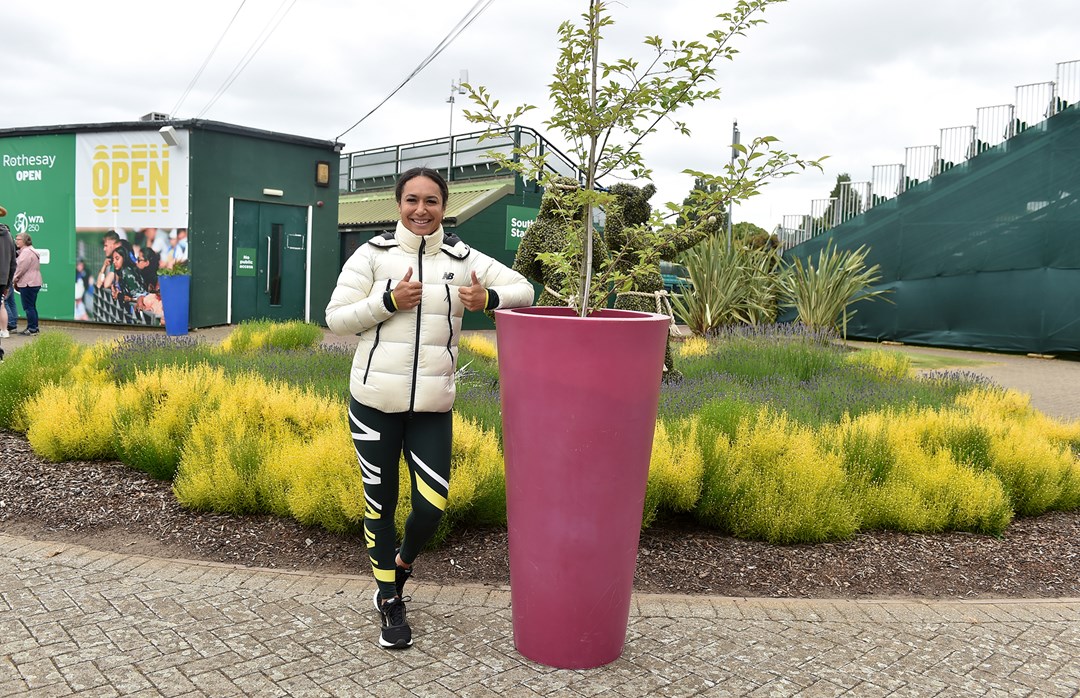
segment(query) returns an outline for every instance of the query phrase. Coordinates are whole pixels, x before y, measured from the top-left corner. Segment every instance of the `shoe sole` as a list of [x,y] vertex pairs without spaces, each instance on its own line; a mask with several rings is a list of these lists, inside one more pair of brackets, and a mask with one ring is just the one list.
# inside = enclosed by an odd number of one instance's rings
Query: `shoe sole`
[[[379,645],[385,649],[406,649],[412,646],[413,642],[411,638],[407,642],[388,643],[384,641],[380,634]],[[379,605],[379,590],[376,588],[373,598],[373,605],[376,612],[381,613]]]
[[406,649],[412,646],[412,639],[406,642],[390,643],[386,643],[380,636],[379,642],[380,646],[385,649]]

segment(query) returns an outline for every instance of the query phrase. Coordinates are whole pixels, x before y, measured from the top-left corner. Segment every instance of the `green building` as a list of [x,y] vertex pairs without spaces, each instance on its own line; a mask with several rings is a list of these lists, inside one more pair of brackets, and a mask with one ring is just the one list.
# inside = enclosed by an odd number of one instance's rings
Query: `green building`
[[148,114],[139,121],[93,124],[0,129],[0,201],[9,211],[7,221],[15,233],[26,231],[41,254],[43,285],[37,301],[42,319],[161,326],[163,316],[157,273],[187,261],[190,272],[189,326],[194,328],[236,323],[251,318],[302,319],[320,323],[339,268],[339,237],[337,232],[339,143],[259,130],[205,120],[170,120],[162,114]]

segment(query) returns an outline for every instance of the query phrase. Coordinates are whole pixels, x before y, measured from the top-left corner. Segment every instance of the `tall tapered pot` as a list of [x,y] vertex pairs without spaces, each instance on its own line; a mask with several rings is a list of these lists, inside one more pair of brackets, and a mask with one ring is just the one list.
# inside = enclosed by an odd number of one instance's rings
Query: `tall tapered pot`
[[581,319],[568,308],[530,308],[495,311],[504,433],[513,629],[516,649],[530,660],[558,668],[590,668],[606,664],[620,657],[625,639],[669,321],[666,315],[607,309]]

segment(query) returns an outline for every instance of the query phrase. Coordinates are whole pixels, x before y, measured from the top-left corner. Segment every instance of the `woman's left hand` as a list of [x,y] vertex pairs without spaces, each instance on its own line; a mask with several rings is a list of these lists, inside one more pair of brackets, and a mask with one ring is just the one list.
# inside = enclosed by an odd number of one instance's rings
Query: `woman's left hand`
[[474,270],[471,274],[471,285],[459,287],[459,298],[468,310],[473,311],[480,311],[485,309],[488,297],[487,291],[480,283]]

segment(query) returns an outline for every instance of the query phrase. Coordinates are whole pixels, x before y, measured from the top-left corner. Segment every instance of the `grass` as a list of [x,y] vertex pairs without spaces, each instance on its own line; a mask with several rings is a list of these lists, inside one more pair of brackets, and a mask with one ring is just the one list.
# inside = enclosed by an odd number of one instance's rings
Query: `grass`
[[[643,527],[672,514],[693,515],[703,525],[744,537],[787,543],[843,539],[861,530],[941,531],[958,529],[999,535],[1014,516],[1080,508],[1080,421],[1054,421],[1031,408],[1028,397],[993,385],[973,372],[953,369],[918,376],[908,352],[875,349],[850,351],[829,332],[811,332],[789,325],[726,330],[677,345],[682,382],[663,384],[645,501]],[[184,338],[140,335],[86,349],[61,333],[47,332],[0,364],[0,427],[25,432],[36,453],[55,461],[117,459],[172,483],[177,497],[186,507],[235,513],[266,512],[336,531],[357,530],[364,515],[362,484],[344,415],[352,350],[312,344],[310,327],[257,326],[242,327],[219,347]],[[450,496],[438,540],[455,526],[506,522],[497,350],[477,336],[461,340]]]
[[963,358],[956,356],[941,355],[898,350],[894,353],[904,354],[910,361],[911,367],[916,370],[931,370],[957,368],[964,368],[982,366],[993,363],[993,361],[987,361]]

